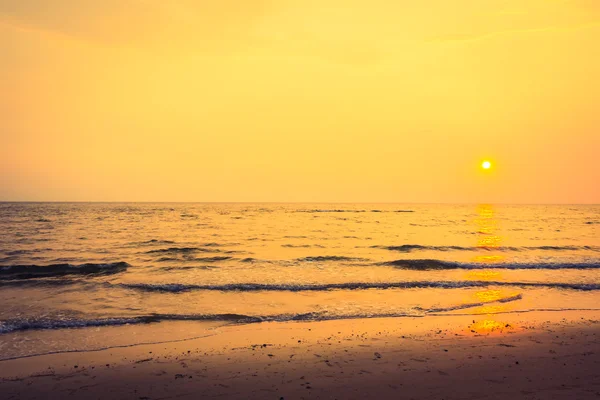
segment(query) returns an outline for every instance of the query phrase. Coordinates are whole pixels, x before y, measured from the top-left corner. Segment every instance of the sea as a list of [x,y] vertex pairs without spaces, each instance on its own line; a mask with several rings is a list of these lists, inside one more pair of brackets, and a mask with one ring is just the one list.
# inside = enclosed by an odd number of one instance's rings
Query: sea
[[219,334],[219,329],[226,325],[370,318],[436,318],[461,314],[484,316],[486,321],[501,321],[503,314],[536,311],[559,313],[569,310],[600,310],[600,205],[379,204],[223,203],[6,203],[0,203],[0,360],[63,352],[88,351],[174,341]]

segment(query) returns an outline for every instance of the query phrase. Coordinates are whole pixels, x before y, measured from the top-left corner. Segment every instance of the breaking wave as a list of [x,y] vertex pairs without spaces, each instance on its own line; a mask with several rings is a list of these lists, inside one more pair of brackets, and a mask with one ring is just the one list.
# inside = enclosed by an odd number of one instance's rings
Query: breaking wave
[[152,314],[152,315],[128,317],[122,317],[91,319],[72,319],[56,320],[43,318],[39,319],[10,320],[0,321],[0,335],[17,331],[32,330],[42,330],[93,327],[112,326],[116,326],[132,324],[142,324],[153,323],[170,320],[175,321],[221,321],[244,322],[260,322],[253,317],[235,314],[180,315],[162,314]]
[[498,302],[505,303],[520,300],[522,295],[513,296],[490,301],[464,304],[442,308],[423,309],[418,307],[397,312],[385,313],[364,313],[342,314],[327,312],[314,312],[295,314],[255,315],[257,316],[231,313],[215,314],[152,314],[140,316],[90,319],[71,318],[63,319],[39,318],[5,320],[0,322],[0,335],[19,331],[32,330],[45,330],[126,325],[156,323],[164,321],[221,321],[242,324],[264,322],[311,321],[319,321],[341,319],[400,317],[422,317],[430,313],[438,313],[466,309],[481,306],[485,304]]
[[534,269],[547,270],[570,269],[596,269],[600,268],[600,261],[594,262],[572,263],[557,262],[551,263],[499,263],[495,264],[477,263],[469,263],[431,259],[401,259],[380,263],[380,265],[392,266],[401,269],[425,271],[426,270],[440,270],[463,269]]
[[129,283],[115,284],[118,286],[127,289],[155,292],[175,293],[202,290],[209,291],[222,291],[226,292],[233,291],[247,292],[262,291],[289,291],[294,292],[313,291],[348,290],[390,289],[435,288],[449,289],[478,287],[499,286],[532,287],[580,290],[600,290],[600,284],[576,283],[557,283],[523,282],[483,281],[404,281],[402,282],[363,282],[319,284],[272,284],[250,283],[238,283],[214,285],[205,285],[174,283],[155,284],[141,283]]
[[147,254],[186,254],[200,252],[211,252],[209,253],[217,252],[221,250],[212,248],[208,249],[200,247],[171,247],[167,248],[150,250],[145,252]]
[[[217,256],[213,257],[185,257],[185,261],[202,263],[203,262],[216,262],[225,261],[233,259],[233,257],[227,256]],[[181,262],[182,260],[176,257],[161,257],[156,261],[163,262]]]
[[377,248],[406,253],[417,251],[440,251],[444,252],[453,251],[478,251],[482,250],[493,251],[511,251],[515,252],[535,250],[546,251],[581,251],[579,250],[600,252],[600,246],[573,246],[569,245],[565,246],[494,246],[432,246],[413,244],[404,244],[406,245],[392,246],[371,246],[371,248]]
[[368,259],[362,258],[353,257],[339,256],[309,256],[307,257],[298,258],[297,261],[304,262],[318,262],[339,261],[368,261]]
[[125,262],[117,262],[115,263],[102,263],[98,264],[90,263],[78,265],[66,264],[54,264],[45,266],[37,265],[17,265],[0,267],[0,279],[24,279],[44,277],[53,277],[76,274],[112,274],[124,271],[131,266]]

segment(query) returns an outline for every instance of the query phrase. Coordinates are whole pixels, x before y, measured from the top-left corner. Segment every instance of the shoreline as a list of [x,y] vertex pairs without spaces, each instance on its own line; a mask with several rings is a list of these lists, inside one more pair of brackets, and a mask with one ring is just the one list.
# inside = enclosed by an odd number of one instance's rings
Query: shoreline
[[[263,398],[287,399],[314,398],[443,398],[448,399],[471,398],[597,398],[600,394],[600,311],[587,311],[546,312],[538,311],[497,315],[452,315],[420,317],[361,319],[308,322],[264,322],[259,324],[227,325],[213,328],[215,334],[200,338],[100,350],[53,354],[0,361],[0,399],[65,398],[137,398],[141,399],[180,398]],[[190,321],[188,329],[194,330],[194,323]]]

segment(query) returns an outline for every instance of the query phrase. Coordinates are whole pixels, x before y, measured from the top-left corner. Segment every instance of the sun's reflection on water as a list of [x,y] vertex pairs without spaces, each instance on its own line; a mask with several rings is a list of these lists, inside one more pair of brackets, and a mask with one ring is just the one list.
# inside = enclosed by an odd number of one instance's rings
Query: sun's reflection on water
[[[472,263],[479,264],[489,265],[502,263],[507,258],[500,252],[502,247],[503,238],[498,232],[498,222],[495,216],[495,211],[494,206],[483,204],[477,207],[477,217],[474,221],[477,235],[476,247],[481,251],[491,252],[491,254],[478,254],[472,258]],[[473,322],[468,328],[472,333],[487,334],[494,332],[500,332],[510,328],[510,325],[500,321],[495,320],[493,316],[508,309],[507,304],[501,303],[499,304],[484,304],[472,310],[473,314],[485,314],[485,319]],[[473,297],[478,301],[482,303],[490,303],[512,297],[519,293],[510,293],[505,290],[485,288],[474,293]],[[466,273],[466,278],[471,280],[492,281],[498,281],[502,280],[502,274],[499,270],[483,269],[474,269]]]
[[466,273],[466,278],[472,280],[478,280],[483,281],[488,280],[497,280],[501,275],[502,274],[498,271],[492,270],[473,270]]
[[473,258],[473,261],[477,263],[488,264],[490,264],[499,263],[506,259],[503,255],[478,255]]
[[[476,246],[478,249],[490,251],[499,249],[502,243],[503,238],[498,233],[498,223],[495,217],[495,211],[492,205],[479,205],[477,209],[478,216],[474,221],[477,228],[477,241]],[[475,262],[489,263],[502,261],[505,258],[500,254],[482,256],[480,255],[475,257]]]
[[496,301],[502,298],[503,297],[502,293],[503,292],[499,290],[490,289],[486,290],[479,291],[475,293],[475,297],[482,302],[489,302]]
[[506,311],[506,307],[503,305],[485,305],[487,306],[482,306],[477,309],[483,314],[488,314],[488,316],[491,316],[491,314],[496,314],[500,312]]
[[[498,224],[495,215],[495,211],[492,205],[479,205],[477,208],[478,217],[474,220],[477,230],[477,241],[475,247],[481,251],[491,252],[493,254],[478,254],[473,257],[472,261],[477,264],[497,264],[505,261],[505,256],[499,251],[502,244],[503,238],[498,232]],[[468,278],[494,277],[496,279],[500,277],[500,272],[482,269],[470,271],[467,275]]]

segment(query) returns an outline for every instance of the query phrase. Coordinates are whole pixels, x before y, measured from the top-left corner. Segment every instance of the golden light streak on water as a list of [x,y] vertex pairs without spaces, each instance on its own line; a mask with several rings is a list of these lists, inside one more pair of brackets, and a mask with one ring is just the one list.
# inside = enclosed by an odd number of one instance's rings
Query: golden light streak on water
[[466,277],[467,279],[472,280],[480,280],[484,281],[489,280],[497,280],[501,277],[501,273],[499,271],[491,270],[475,270],[467,272]]

